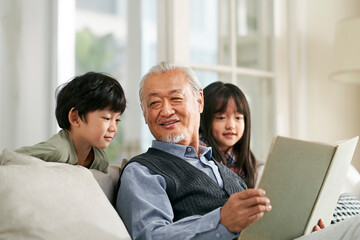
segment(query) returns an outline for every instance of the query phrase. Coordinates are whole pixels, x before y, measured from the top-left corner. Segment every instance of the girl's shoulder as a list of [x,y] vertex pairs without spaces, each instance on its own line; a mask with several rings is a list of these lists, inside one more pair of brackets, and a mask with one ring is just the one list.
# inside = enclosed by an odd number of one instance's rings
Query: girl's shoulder
[[209,146],[207,141],[201,134],[199,137],[199,144],[202,146],[207,146],[205,147]]

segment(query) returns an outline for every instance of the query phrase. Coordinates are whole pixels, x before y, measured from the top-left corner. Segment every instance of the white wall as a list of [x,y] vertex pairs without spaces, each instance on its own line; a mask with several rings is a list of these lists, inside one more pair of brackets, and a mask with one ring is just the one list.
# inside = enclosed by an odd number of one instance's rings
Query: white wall
[[55,128],[53,107],[54,91],[52,75],[52,62],[50,56],[52,49],[52,21],[50,1],[44,0],[0,0],[0,97],[1,100],[0,105],[0,150],[6,147],[15,148],[25,145],[31,145],[40,141],[48,138]]
[[[0,0],[0,132],[0,150],[6,147],[15,148],[25,145],[31,145],[48,138],[56,131],[56,121],[54,117],[55,81],[54,77],[56,69],[54,69],[55,62],[51,55],[54,50],[55,27],[54,5],[57,1],[37,0]],[[290,74],[291,82],[302,83],[303,92],[291,100],[298,102],[284,105],[288,109],[292,117],[281,117],[282,125],[291,126],[291,135],[317,141],[333,142],[342,139],[360,135],[360,109],[357,105],[360,101],[360,86],[347,85],[331,82],[328,77],[334,67],[333,54],[334,34],[336,22],[344,18],[355,16],[360,16],[360,0],[326,0],[308,1],[293,0],[289,6],[300,5],[295,20],[298,29],[293,36],[297,39],[293,47],[294,59],[298,60],[296,66],[290,65],[294,74]],[[356,165],[360,170],[360,151],[356,150]],[[288,100],[288,92],[277,92],[277,95],[284,96]],[[287,22],[287,30],[292,28],[291,22]],[[293,87],[292,93],[296,93],[297,89]],[[306,119],[298,122],[297,118]],[[285,100],[279,99],[278,103]],[[282,112],[288,113],[286,109]]]
[[[352,17],[360,17],[360,1],[356,0],[315,0],[317,1],[306,0],[306,30],[305,34],[306,44],[306,75],[307,103],[306,107],[307,131],[306,135],[308,139],[323,141],[331,143],[339,140],[353,137],[360,134],[360,85],[347,85],[329,80],[329,74],[334,70],[334,41],[335,27],[337,22],[342,19]],[[353,162],[360,170],[360,150],[357,149]]]

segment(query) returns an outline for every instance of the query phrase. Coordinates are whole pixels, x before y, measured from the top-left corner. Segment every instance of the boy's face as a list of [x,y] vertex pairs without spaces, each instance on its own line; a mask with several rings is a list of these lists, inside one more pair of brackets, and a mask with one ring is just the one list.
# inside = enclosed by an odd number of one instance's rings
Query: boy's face
[[104,149],[108,147],[110,143],[116,135],[118,131],[118,124],[120,120],[121,112],[114,112],[104,109],[106,110],[96,110],[92,112],[87,113],[85,118],[82,121],[80,118],[80,125],[79,130],[77,136],[77,142],[78,146],[91,147],[93,146],[102,149]]

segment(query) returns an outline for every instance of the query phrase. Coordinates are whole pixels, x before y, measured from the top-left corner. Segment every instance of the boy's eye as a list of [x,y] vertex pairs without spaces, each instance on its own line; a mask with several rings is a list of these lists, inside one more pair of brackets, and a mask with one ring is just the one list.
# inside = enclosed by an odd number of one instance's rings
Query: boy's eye
[[116,121],[117,123],[121,121],[121,119],[116,119]]

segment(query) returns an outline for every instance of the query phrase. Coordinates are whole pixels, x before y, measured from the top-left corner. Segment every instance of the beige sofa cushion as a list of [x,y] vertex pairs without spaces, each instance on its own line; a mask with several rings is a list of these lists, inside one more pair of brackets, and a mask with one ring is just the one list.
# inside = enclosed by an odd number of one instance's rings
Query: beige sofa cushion
[[0,171],[0,239],[50,239],[54,240],[73,239],[86,239],[95,240],[104,239],[108,240],[131,239],[122,221],[108,200],[89,170],[83,167],[60,163],[45,162],[36,158],[20,154],[6,149],[3,154],[3,160]]
[[123,167],[127,162],[125,158],[122,162],[118,163],[111,163],[105,173],[95,169],[90,169],[90,170],[107,197],[113,206],[115,206],[119,184],[120,172]]

